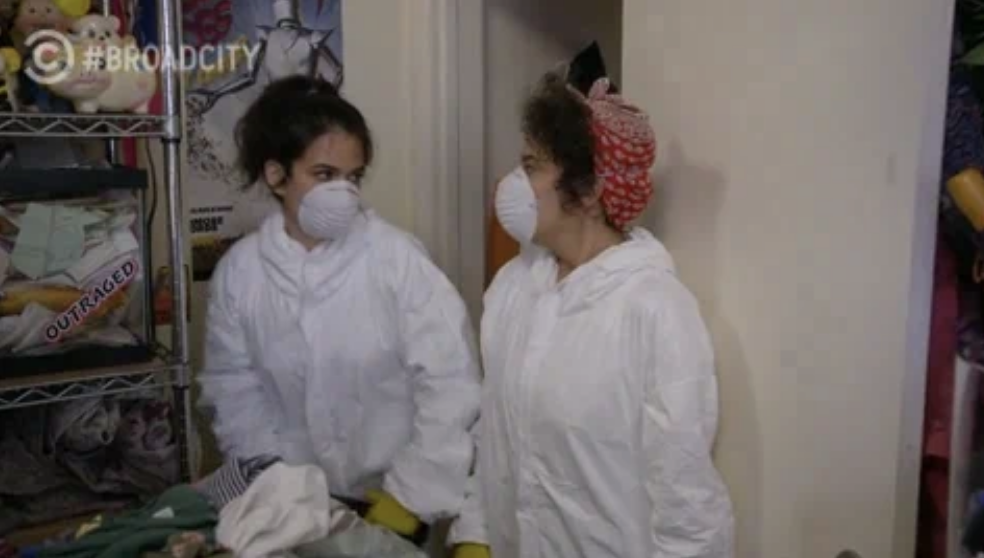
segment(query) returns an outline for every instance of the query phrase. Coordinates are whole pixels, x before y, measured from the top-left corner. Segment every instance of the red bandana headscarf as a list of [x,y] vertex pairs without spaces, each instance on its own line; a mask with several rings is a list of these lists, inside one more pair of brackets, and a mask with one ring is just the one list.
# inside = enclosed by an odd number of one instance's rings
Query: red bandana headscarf
[[604,78],[595,82],[585,100],[592,111],[591,125],[595,141],[595,171],[603,185],[601,201],[611,223],[621,230],[643,213],[653,193],[653,183],[650,172],[656,157],[656,140],[647,115],[640,109],[624,100],[620,95],[609,93],[610,82]]

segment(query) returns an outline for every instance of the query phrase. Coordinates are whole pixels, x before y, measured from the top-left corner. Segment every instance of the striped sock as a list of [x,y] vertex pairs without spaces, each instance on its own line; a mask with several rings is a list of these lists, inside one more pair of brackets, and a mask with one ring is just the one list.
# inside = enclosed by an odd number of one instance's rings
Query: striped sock
[[233,500],[245,493],[254,480],[271,465],[279,461],[279,457],[271,456],[259,456],[254,458],[246,459],[234,458],[195,485],[195,488],[205,496],[216,510],[220,510]]

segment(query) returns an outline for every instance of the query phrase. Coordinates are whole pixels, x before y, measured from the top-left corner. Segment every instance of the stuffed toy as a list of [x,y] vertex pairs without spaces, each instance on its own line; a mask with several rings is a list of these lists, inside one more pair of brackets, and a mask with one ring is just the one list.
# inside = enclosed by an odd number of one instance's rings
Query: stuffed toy
[[[20,0],[13,21],[12,33],[15,46],[25,64],[29,64],[32,59],[25,43],[33,33],[44,30],[48,30],[66,34],[75,19],[87,14],[91,7],[91,0]],[[55,97],[32,80],[26,73],[21,73],[18,86],[23,104],[33,111],[64,113],[71,112],[72,107],[71,103]]]
[[[17,75],[21,67],[21,57],[17,50],[11,47],[0,46],[0,112],[15,112],[19,110],[19,105],[17,97]],[[4,31],[0,28],[0,37]]]

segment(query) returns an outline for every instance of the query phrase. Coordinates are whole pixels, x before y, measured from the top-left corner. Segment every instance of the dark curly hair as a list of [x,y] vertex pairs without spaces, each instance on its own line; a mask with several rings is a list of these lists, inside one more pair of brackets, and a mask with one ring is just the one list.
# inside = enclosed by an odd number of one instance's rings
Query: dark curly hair
[[277,80],[269,85],[247,110],[236,126],[236,141],[238,149],[238,165],[245,175],[244,190],[254,184],[263,174],[265,163],[271,160],[278,162],[289,173],[293,164],[317,138],[328,132],[343,131],[358,138],[362,144],[367,167],[372,163],[374,146],[370,130],[362,113],[352,104],[340,96],[336,88],[328,82],[321,79],[298,75]]
[[561,192],[565,208],[580,207],[583,198],[592,193],[596,183],[594,157],[595,153],[594,138],[591,128],[591,111],[583,99],[569,89],[564,79],[559,74],[551,73],[546,75],[525,103],[522,120],[522,130],[529,141],[544,152],[562,171],[557,188]]

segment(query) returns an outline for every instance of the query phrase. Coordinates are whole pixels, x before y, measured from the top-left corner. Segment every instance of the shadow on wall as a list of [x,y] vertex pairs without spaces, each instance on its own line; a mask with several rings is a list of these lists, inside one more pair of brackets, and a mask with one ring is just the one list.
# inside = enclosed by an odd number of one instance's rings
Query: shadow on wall
[[[719,230],[718,216],[724,199],[726,178],[712,166],[688,160],[678,141],[673,140],[657,154],[660,162],[655,178],[655,195],[643,222],[653,224],[653,231],[667,246],[676,261],[682,281],[692,290],[699,300],[704,318],[711,333],[717,357],[721,404],[720,430],[714,456],[719,468],[728,473],[726,480],[736,506],[737,558],[757,558],[762,556],[763,455],[760,425],[750,371],[737,331],[718,305],[718,293],[724,279],[719,274],[716,247],[722,242],[719,237],[729,232]],[[681,216],[704,215],[700,222],[687,221]],[[741,479],[740,484],[729,479]]]

